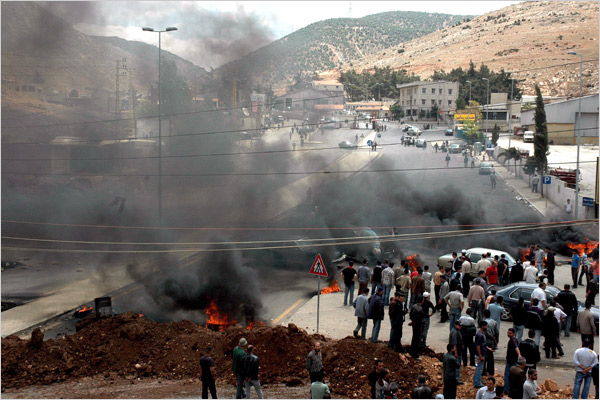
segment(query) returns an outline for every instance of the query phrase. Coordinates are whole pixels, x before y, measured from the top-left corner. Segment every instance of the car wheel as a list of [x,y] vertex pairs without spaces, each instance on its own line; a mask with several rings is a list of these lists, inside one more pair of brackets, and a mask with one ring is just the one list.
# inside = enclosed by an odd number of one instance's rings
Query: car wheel
[[507,321],[510,319],[510,315],[511,307],[507,305],[504,305],[504,309],[501,315],[501,320]]

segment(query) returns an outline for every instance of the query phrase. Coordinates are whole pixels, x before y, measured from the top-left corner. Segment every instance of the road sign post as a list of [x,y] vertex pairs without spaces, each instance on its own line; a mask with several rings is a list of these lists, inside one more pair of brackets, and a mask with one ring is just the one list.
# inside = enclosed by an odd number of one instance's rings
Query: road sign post
[[320,299],[320,280],[321,276],[327,277],[328,275],[324,263],[320,254],[318,254],[313,263],[311,268],[310,273],[318,276],[318,288],[317,315],[317,326],[316,333],[320,332],[319,331],[319,321]]

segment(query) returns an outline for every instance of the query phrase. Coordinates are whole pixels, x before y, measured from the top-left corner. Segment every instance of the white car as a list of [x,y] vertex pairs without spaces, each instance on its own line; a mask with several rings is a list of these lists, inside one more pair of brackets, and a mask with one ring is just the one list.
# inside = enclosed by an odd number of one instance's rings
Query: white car
[[523,141],[526,142],[533,142],[534,140],[534,132],[532,131],[525,131],[523,135]]

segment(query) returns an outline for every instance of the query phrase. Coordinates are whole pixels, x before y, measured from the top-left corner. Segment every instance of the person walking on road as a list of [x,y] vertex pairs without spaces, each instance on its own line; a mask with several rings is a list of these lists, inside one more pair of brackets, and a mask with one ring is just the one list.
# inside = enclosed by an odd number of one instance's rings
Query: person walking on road
[[593,350],[593,343],[588,340],[584,340],[582,347],[575,351],[573,360],[576,368],[576,372],[573,390],[573,399],[587,399],[589,394],[589,389],[591,385],[592,377],[591,371],[596,364],[598,364],[598,355]]
[[207,345],[205,355],[200,358],[200,364],[202,372],[201,376],[202,388],[202,399],[208,399],[208,393],[210,390],[211,398],[213,399],[217,399],[216,389],[214,376],[215,374],[215,363],[213,357],[213,347]]
[[246,348],[248,344],[246,338],[240,338],[238,344],[233,350],[233,356],[232,369],[236,377],[237,388],[236,391],[236,399],[242,399],[244,395],[244,377],[242,371],[242,365],[241,360],[246,354]]
[[446,163],[446,167],[448,167],[451,160],[451,158],[448,153],[445,158]]
[[362,262],[362,264],[359,268],[357,272],[359,285],[359,294],[364,292],[364,288],[367,288],[369,282],[371,277],[371,273],[369,268],[367,265],[367,261],[365,258]]
[[309,373],[310,377],[311,383],[314,382],[323,375],[323,369],[321,347],[321,343],[317,341],[314,343],[314,347],[309,353],[306,359],[306,368]]
[[[353,267],[353,262],[349,260],[349,265],[342,270],[342,274],[344,281],[345,288],[344,301],[344,306],[353,304],[354,292],[354,286],[357,276],[357,271]],[[348,294],[350,298],[348,303]]]
[[592,344],[592,349],[594,342],[594,336],[597,334],[596,329],[594,317],[593,313],[591,311],[591,302],[587,301],[585,303],[585,309],[578,314],[577,319],[577,323],[578,331],[581,335],[582,345],[587,338]]
[[258,377],[259,365],[259,357],[253,354],[254,346],[249,345],[247,349],[247,354],[241,358],[242,368],[245,381],[246,392],[246,396],[249,400],[251,397],[251,388],[254,387],[257,395],[258,400],[264,398],[262,392],[260,382]]
[[496,173],[494,169],[493,168],[490,174],[491,186],[492,189],[495,189],[496,187],[497,174]]
[[366,333],[368,318],[368,310],[369,306],[367,297],[369,292],[369,288],[365,287],[359,295],[356,300],[355,309],[355,315],[357,318],[357,325],[354,331],[353,330],[354,337],[359,338],[358,333],[360,329],[361,333],[360,338],[366,339]]
[[444,300],[445,296],[449,293],[449,285],[447,281],[447,275],[441,274],[439,277],[440,281],[440,285],[438,305],[438,309],[440,309],[440,313],[441,315],[439,323],[445,323],[449,318],[448,311],[446,305],[446,301]]

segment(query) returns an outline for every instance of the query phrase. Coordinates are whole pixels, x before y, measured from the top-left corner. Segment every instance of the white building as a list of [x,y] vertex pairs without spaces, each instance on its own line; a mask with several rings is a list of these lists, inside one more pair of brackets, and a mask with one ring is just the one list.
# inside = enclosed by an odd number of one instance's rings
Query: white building
[[441,81],[428,82],[426,81],[416,81],[396,86],[399,91],[399,99],[397,103],[401,106],[407,116],[418,116],[420,110],[431,110],[432,106],[437,106],[441,114],[446,114],[451,110],[455,110],[458,96],[459,82]]

